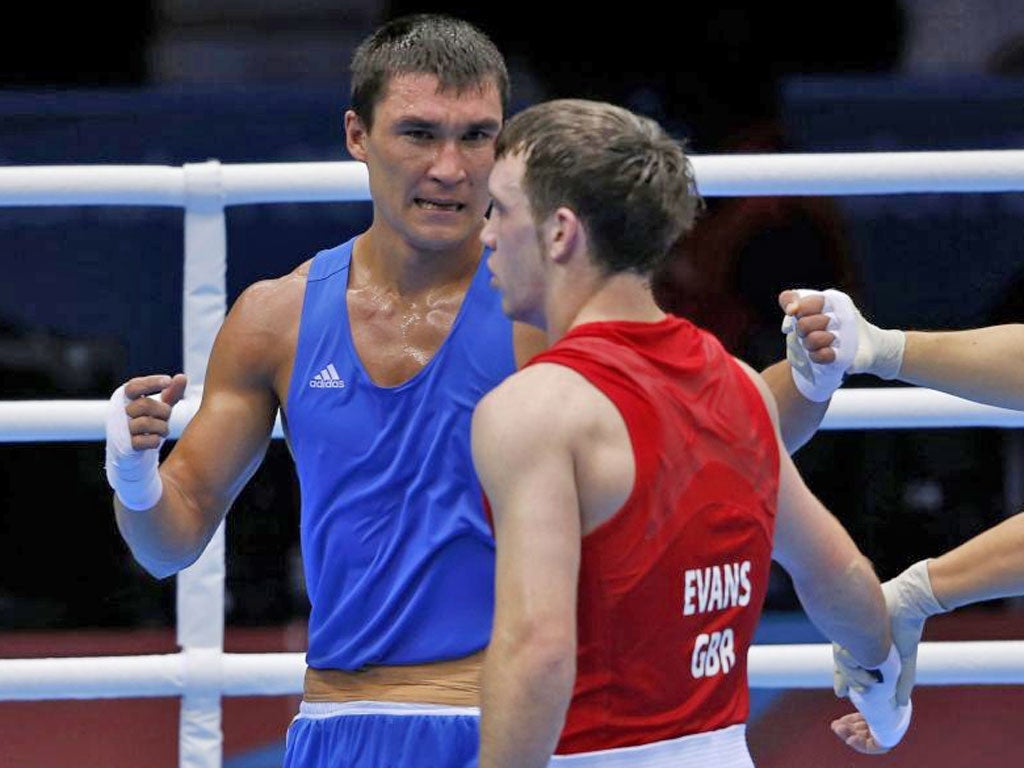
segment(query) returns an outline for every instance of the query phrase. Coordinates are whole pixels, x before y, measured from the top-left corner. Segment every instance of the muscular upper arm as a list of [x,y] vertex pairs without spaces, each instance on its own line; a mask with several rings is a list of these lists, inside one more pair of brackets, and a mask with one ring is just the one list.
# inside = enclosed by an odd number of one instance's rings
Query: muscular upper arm
[[574,636],[576,588],[580,546],[580,517],[569,428],[552,385],[550,366],[536,366],[515,375],[481,400],[473,416],[472,445],[474,462],[493,511],[497,549],[496,605],[495,626],[500,631],[525,634],[540,629]]
[[200,407],[160,469],[166,481],[178,491],[183,501],[206,518],[220,518],[259,465],[268,446],[279,403],[274,381],[280,368],[290,358],[291,350],[285,329],[289,328],[294,287],[280,282],[288,279],[253,284],[237,299],[217,336],[209,360]]

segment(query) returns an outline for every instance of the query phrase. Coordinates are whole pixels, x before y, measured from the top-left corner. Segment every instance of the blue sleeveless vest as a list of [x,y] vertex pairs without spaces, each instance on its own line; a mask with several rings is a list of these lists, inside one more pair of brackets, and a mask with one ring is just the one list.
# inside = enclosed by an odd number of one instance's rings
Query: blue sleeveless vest
[[515,370],[511,322],[502,313],[499,293],[490,287],[485,253],[448,336],[424,369],[397,387],[378,387],[367,375],[356,352],[350,331],[346,297],[353,240],[317,254],[310,265],[285,416],[286,432],[297,470],[301,493],[301,538],[306,586],[311,603],[307,663],[314,668],[357,669],[366,665],[419,663],[465,656],[487,646],[493,611],[494,542],[483,512],[481,489],[473,468],[470,446],[470,418],[478,399]]

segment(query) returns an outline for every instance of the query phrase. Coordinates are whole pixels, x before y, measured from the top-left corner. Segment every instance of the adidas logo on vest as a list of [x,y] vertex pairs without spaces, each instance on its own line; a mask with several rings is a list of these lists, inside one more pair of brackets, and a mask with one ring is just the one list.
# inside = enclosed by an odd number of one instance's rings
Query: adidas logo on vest
[[345,383],[340,377],[332,362],[319,373],[310,380],[309,385],[312,388],[336,388],[340,389],[345,387]]

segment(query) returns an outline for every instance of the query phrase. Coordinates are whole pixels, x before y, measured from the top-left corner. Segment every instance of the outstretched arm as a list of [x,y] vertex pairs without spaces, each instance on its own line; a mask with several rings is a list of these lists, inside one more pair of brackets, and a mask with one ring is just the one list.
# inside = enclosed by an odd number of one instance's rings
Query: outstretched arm
[[901,655],[894,645],[883,591],[872,566],[839,523],[807,489],[788,456],[783,456],[775,539],[775,557],[791,576],[797,595],[809,618],[832,642],[837,664],[837,676],[845,675],[842,692],[837,678],[836,691],[848,696],[858,711],[832,723],[832,729],[852,750],[872,754],[886,752],[900,741],[909,726],[912,713],[909,703],[898,704],[896,694],[901,668]]
[[934,332],[906,331],[906,346],[898,378],[905,382],[934,389],[985,404],[1019,410],[1024,410],[1024,339],[1024,324],[1005,324],[967,330]]
[[[827,399],[842,382],[842,376],[848,373],[866,373],[933,389],[988,405],[1024,410],[1024,378],[1019,374],[1024,362],[1024,324],[1003,324],[958,331],[909,331],[879,328],[865,319],[845,294],[837,291],[812,291],[791,289],[780,293],[779,300],[791,331],[787,336],[787,355],[790,362],[797,358],[817,376],[813,384],[790,368],[793,378],[812,399]],[[778,400],[777,386],[772,386]]]
[[937,600],[949,610],[973,603],[1005,597],[1024,595],[1024,512],[1018,514],[979,534],[961,545],[930,561],[928,567],[932,589]]
[[774,556],[791,577],[797,594],[811,621],[832,641],[848,648],[857,663],[866,668],[876,668],[886,660],[891,644],[888,618],[879,581],[869,560],[862,554],[843,527],[806,486],[787,455],[781,456],[779,500],[774,541]]
[[[880,583],[869,560],[862,554],[845,529],[807,487],[790,457],[780,446],[779,489],[773,555],[791,577],[798,596],[809,617],[829,639],[845,646],[863,667],[876,667],[886,659],[891,643],[888,620]],[[767,393],[765,385],[753,371],[744,367],[760,390],[774,421],[778,423],[771,396]]]
[[915,681],[917,652],[926,620],[931,616],[969,604],[1005,597],[1024,595],[1024,562],[1020,554],[1024,544],[1024,512],[981,533],[966,542],[936,558],[917,562],[883,585],[895,642],[901,656],[902,666],[897,694],[900,703],[908,703]]
[[[849,695],[859,712],[833,724],[833,729],[851,747],[863,752],[885,752],[900,740],[910,723],[911,708],[897,706],[895,695],[900,667],[898,651],[893,645],[883,592],[873,568],[838,521],[807,488],[792,461],[780,446],[780,473],[773,556],[789,573],[800,601],[812,622],[833,642],[837,655],[844,663],[843,671],[856,680],[856,684],[849,683],[843,695]],[[772,400],[753,374],[752,379],[760,386],[768,409],[772,412]]]

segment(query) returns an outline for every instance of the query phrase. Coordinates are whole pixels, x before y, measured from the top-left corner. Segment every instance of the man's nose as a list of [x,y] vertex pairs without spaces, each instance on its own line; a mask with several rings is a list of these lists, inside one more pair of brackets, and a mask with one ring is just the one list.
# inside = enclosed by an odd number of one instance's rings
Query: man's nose
[[455,184],[465,179],[467,174],[465,161],[463,153],[456,140],[442,141],[437,150],[429,173],[440,182],[448,184]]

